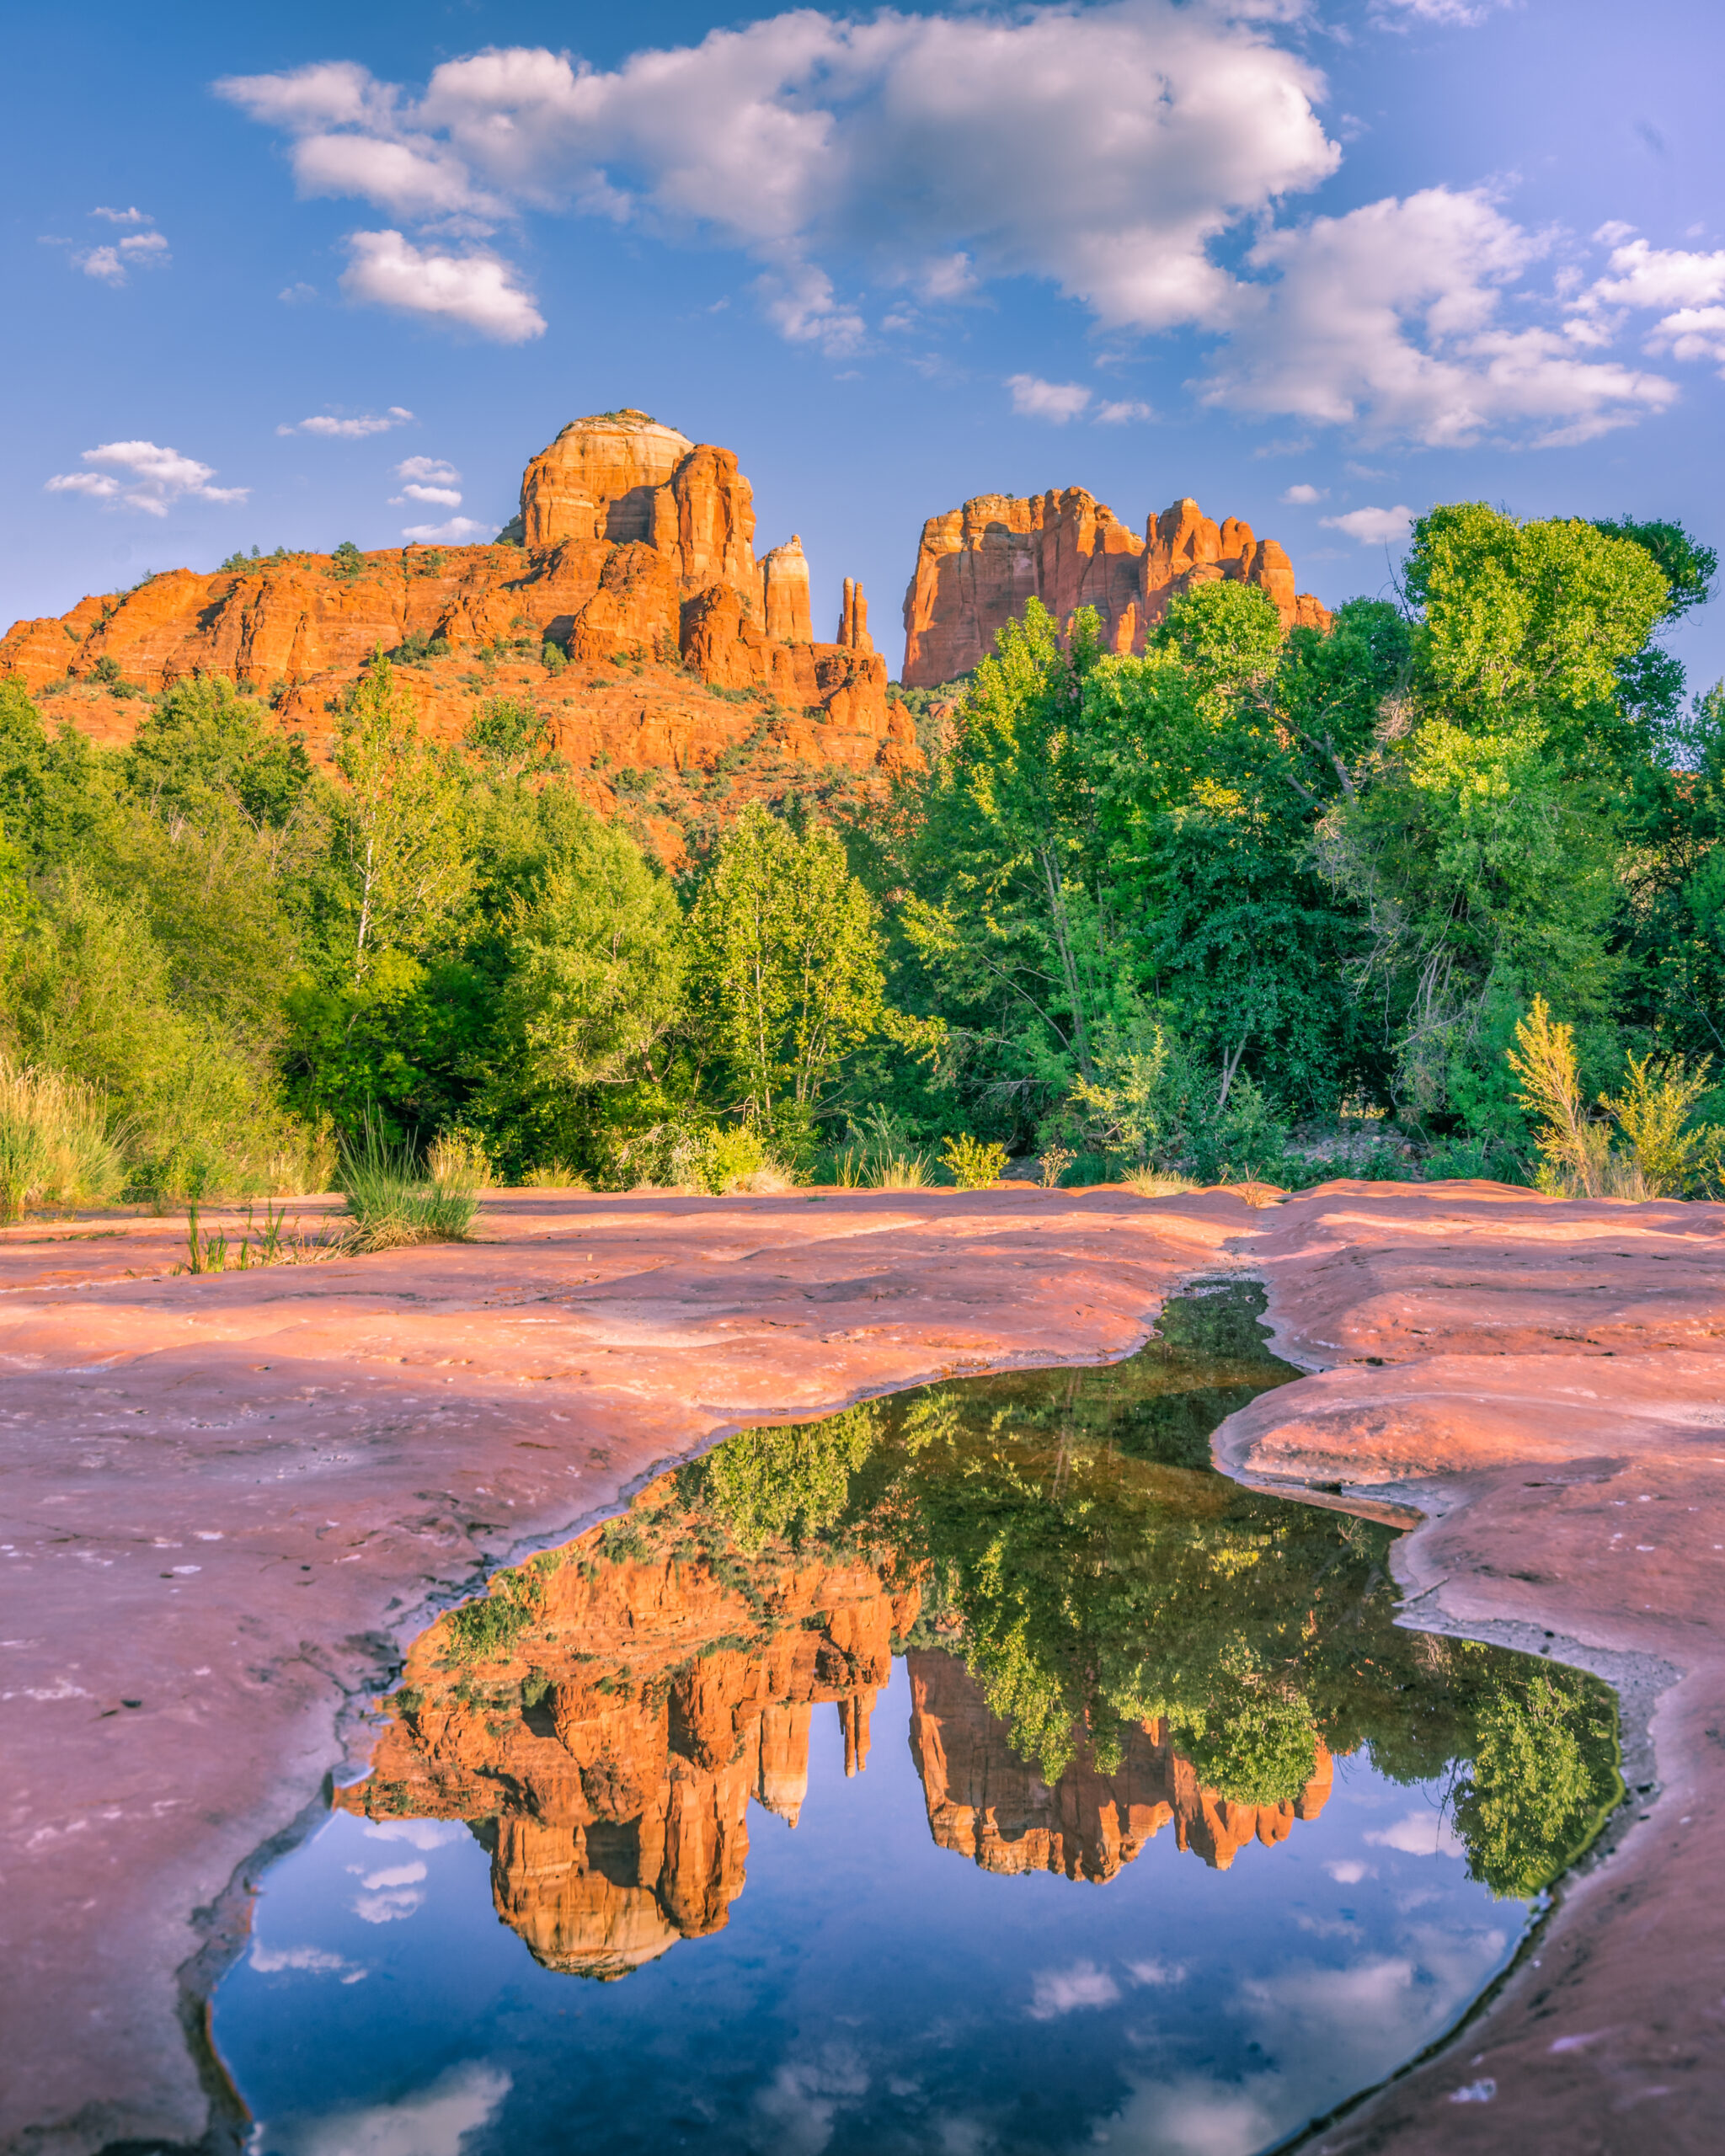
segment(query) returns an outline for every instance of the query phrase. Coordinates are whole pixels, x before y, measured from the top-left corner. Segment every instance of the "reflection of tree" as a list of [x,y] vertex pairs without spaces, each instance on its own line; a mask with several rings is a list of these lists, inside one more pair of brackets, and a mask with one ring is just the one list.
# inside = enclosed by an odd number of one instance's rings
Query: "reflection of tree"
[[1455,1822],[1469,1850],[1471,1870],[1500,1895],[1530,1896],[1550,1881],[1589,1841],[1621,1787],[1616,1772],[1616,1730],[1609,1698],[1574,1685],[1565,1673],[1535,1668],[1482,1702],[1478,1712],[1471,1770],[1458,1795]]
[[1071,1759],[1081,1728],[1101,1771],[1112,1772],[1129,1732],[1162,1720],[1204,1784],[1239,1804],[1291,1801],[1311,1777],[1320,1738],[1335,1753],[1367,1746],[1378,1769],[1403,1783],[1432,1779],[1455,1760],[1471,1761],[1456,1812],[1475,1874],[1503,1893],[1532,1893],[1567,1863],[1618,1792],[1613,1703],[1596,1680],[1472,1645],[1453,1649],[1395,1626],[1386,1527],[1252,1493],[1190,1465],[1190,1433],[1290,1372],[1267,1358],[1238,1294],[1210,1295],[1172,1309],[1161,1345],[1108,1370],[1018,1375],[905,1395],[804,1429],[747,1433],[684,1472],[680,1482],[756,1550],[771,1536],[875,1550],[923,1592],[916,1641],[959,1652],[1019,1751],[1052,1784]]

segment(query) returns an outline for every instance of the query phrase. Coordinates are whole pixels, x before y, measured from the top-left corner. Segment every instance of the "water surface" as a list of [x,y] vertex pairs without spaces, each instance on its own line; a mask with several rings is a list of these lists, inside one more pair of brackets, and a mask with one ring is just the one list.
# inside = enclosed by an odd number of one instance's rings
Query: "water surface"
[[749,1432],[645,1490],[626,1516],[505,1578],[416,1641],[370,1778],[265,1881],[248,1951],[215,1999],[216,2043],[257,2117],[255,2156],[480,2156],[492,2151],[1026,2152],[1091,2148],[1247,2156],[1390,2070],[1445,2030],[1511,1956],[1540,1891],[1585,1840],[1616,1792],[1614,1716],[1605,1687],[1546,1663],[1396,1630],[1385,1528],[1242,1491],[1208,1470],[1207,1435],[1225,1413],[1285,1378],[1238,1290],[1171,1305],[1156,1341],[1127,1364],[927,1388],[796,1430]]

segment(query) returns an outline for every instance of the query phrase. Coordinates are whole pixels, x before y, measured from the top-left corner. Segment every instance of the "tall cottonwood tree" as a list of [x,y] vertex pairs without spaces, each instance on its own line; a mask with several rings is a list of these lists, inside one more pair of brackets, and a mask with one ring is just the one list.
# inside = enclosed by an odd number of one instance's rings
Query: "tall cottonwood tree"
[[430,946],[468,897],[473,878],[466,834],[467,783],[453,761],[421,736],[411,701],[397,680],[388,660],[378,653],[350,691],[339,725],[334,761],[348,789],[339,812],[341,843],[351,882],[355,922],[353,972],[362,979],[380,952],[395,947],[419,953]]
[[826,1102],[845,1058],[878,1033],[899,1022],[885,1003],[882,946],[874,905],[847,866],[844,849],[831,831],[816,826],[802,835],[751,803],[727,836],[688,921],[690,979],[697,1023],[728,1072],[735,1103],[773,1130],[805,1129]]

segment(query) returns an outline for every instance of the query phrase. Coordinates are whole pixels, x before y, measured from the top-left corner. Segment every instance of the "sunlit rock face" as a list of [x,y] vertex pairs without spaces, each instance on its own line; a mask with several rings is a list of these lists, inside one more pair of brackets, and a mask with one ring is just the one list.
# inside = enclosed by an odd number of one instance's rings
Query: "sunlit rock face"
[[[545,641],[563,646],[580,666],[664,667],[687,702],[685,668],[717,688],[757,688],[778,702],[793,734],[782,746],[799,758],[884,769],[920,760],[911,721],[886,698],[887,666],[868,640],[861,588],[847,581],[839,641],[813,641],[809,566],[797,537],[756,561],[753,492],[732,451],[702,444],[638,411],[575,419],[526,466],[519,513],[497,544],[411,545],[350,558],[302,552],[207,574],[182,568],[155,577],[129,593],[85,599],[62,617],[18,622],[0,643],[0,668],[35,691],[53,684],[88,684],[98,702],[61,707],[99,738],[127,738],[142,707],[99,696],[103,675],[153,694],[195,673],[225,676],[269,696],[285,723],[311,723],[318,746],[328,735],[327,712],[374,653],[433,646],[441,654],[406,682],[435,733],[446,699],[464,712],[475,700],[444,675],[469,677],[473,654],[519,654],[536,675]],[[663,743],[606,742],[606,758],[649,767],[708,763],[734,741],[713,750],[680,707],[668,713]],[[487,689],[531,690],[538,681],[510,681]]]
[[1252,1840],[1271,1848],[1289,1838],[1295,1822],[1318,1817],[1332,1786],[1333,1764],[1320,1740],[1313,1775],[1297,1799],[1268,1806],[1236,1802],[1199,1786],[1193,1765],[1174,1749],[1160,1721],[1126,1729],[1119,1765],[1107,1773],[1098,1767],[1087,1732],[1078,1732],[1076,1757],[1052,1786],[1013,1751],[1006,1732],[961,1661],[944,1652],[913,1652],[908,1660],[912,1688],[911,1742],[934,1841],[996,1874],[1054,1871],[1075,1879],[1106,1881],[1137,1857],[1148,1842],[1171,1823],[1178,1848],[1197,1854],[1213,1869],[1227,1870],[1241,1849]]
[[1064,632],[1080,607],[1095,608],[1105,649],[1137,654],[1174,597],[1201,583],[1227,579],[1258,586],[1274,602],[1284,626],[1327,627],[1331,616],[1313,595],[1295,593],[1293,565],[1276,541],[1258,539],[1243,520],[1229,517],[1218,526],[1188,497],[1150,519],[1143,537],[1083,488],[1071,488],[1030,497],[980,496],[927,521],[903,611],[907,639],[902,679],[908,686],[935,686],[969,671],[993,649],[996,632],[1038,599]]

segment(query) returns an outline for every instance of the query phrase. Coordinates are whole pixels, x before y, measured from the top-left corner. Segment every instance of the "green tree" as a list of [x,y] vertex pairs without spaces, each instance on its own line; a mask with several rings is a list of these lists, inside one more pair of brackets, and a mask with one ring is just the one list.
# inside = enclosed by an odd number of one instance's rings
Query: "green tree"
[[537,1089],[555,1092],[654,1076],[653,1052],[676,1019],[681,998],[682,918],[670,888],[647,863],[629,835],[587,814],[547,867],[536,889],[518,897],[501,924],[510,957],[501,1002],[505,1023],[518,1038],[528,1081]]
[[1418,1117],[1460,1119],[1482,1135],[1509,1142],[1521,1128],[1502,1058],[1506,1030],[1531,995],[1542,994],[1578,1022],[1608,1027],[1621,989],[1626,830],[1637,789],[1665,746],[1648,712],[1623,694],[1623,677],[1671,611],[1669,575],[1643,545],[1574,519],[1520,522],[1481,504],[1438,509],[1416,526],[1404,588],[1423,615],[1413,632],[1408,689],[1386,711],[1376,755],[1324,820],[1320,855],[1333,883],[1361,909],[1372,938],[1359,977],[1379,1005],[1400,1105]]
[[339,811],[339,841],[351,888],[352,975],[361,978],[380,952],[395,947],[421,953],[432,947],[458,913],[472,889],[472,865],[467,850],[466,785],[457,762],[421,738],[411,699],[397,682],[389,662],[378,654],[350,693],[339,723],[334,764],[348,788]]
[[843,846],[831,830],[816,825],[802,835],[752,803],[726,835],[689,916],[689,974],[697,1025],[726,1075],[731,1102],[793,1141],[827,1107],[846,1056],[898,1020],[885,1003],[881,940],[874,905],[846,862]]

